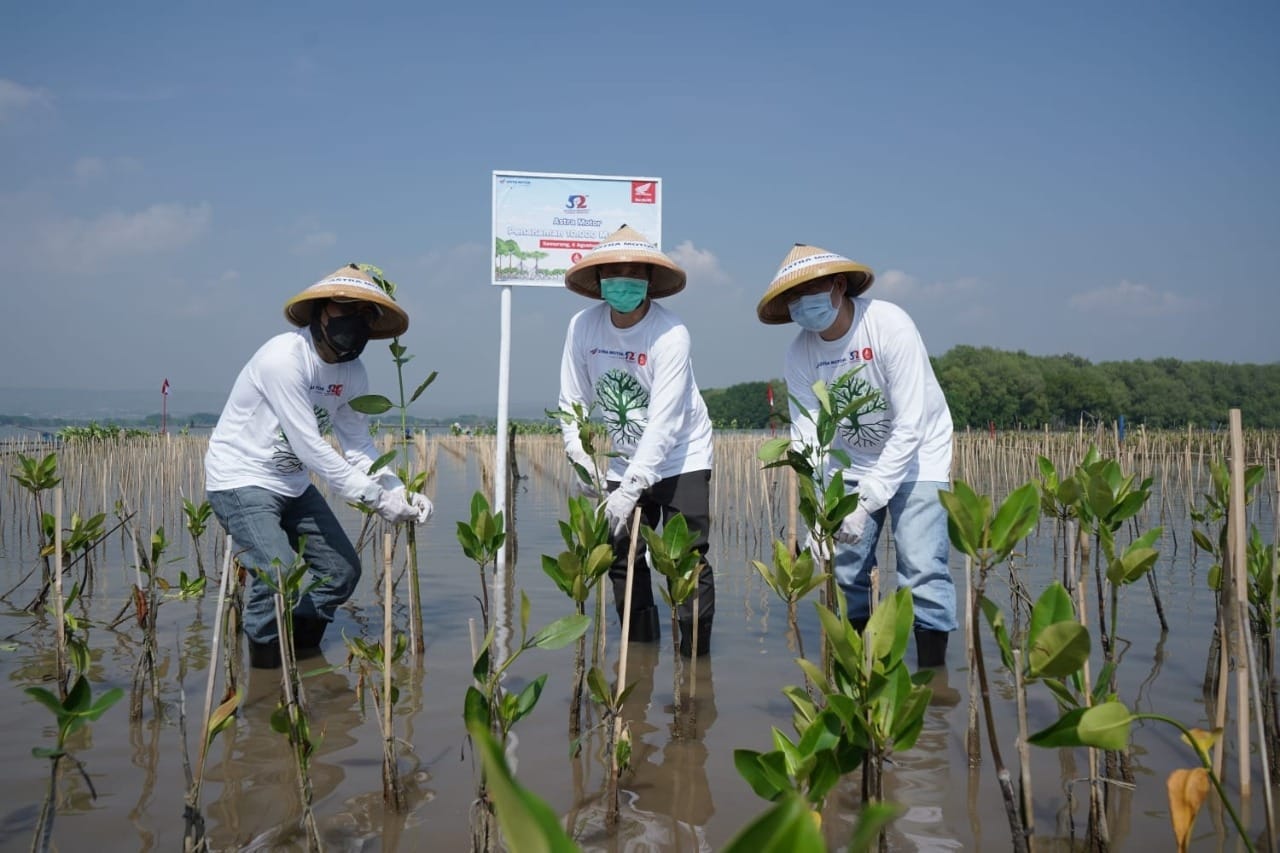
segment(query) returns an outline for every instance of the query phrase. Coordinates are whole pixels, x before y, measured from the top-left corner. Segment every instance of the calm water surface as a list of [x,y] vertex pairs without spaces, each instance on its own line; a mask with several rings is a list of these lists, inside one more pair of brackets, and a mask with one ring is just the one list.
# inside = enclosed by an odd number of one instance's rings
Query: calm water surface
[[[716,850],[765,807],[733,769],[734,748],[771,749],[771,726],[792,734],[784,686],[802,683],[782,606],[750,567],[749,559],[767,560],[769,546],[756,521],[762,508],[726,475],[718,472],[714,508],[719,523],[710,557],[717,571],[718,603],[712,654],[689,673],[694,698],[677,721],[668,622],[660,646],[632,647],[627,680],[638,683],[626,707],[635,745],[632,770],[623,778],[623,818],[617,832],[604,831],[601,743],[591,736],[579,756],[570,758],[568,724],[572,650],[529,651],[513,667],[513,689],[544,672],[551,676],[536,711],[516,726],[515,770],[521,781],[548,801],[587,850]],[[441,453],[432,488],[437,514],[419,533],[427,646],[423,671],[402,667],[396,734],[410,746],[399,763],[410,801],[405,814],[387,814],[382,806],[380,735],[373,703],[359,697],[340,634],[381,640],[382,610],[371,569],[325,639],[322,661],[339,667],[304,683],[321,742],[313,762],[314,806],[328,850],[467,850],[476,767],[462,724],[462,701],[471,676],[470,620],[480,620],[478,571],[456,545],[455,522],[469,517],[469,500],[481,482],[477,461]],[[157,716],[148,701],[142,722],[130,724],[127,697],[70,744],[98,791],[96,801],[76,772],[62,773],[54,838],[58,850],[128,851],[181,849],[185,779],[179,717],[184,698],[192,761],[197,751],[215,599],[211,592],[199,601],[167,600],[160,609],[159,674],[165,709]],[[965,751],[968,693],[963,634],[957,633],[918,744],[895,758],[886,780],[887,796],[907,808],[890,832],[892,850],[1004,850],[1010,833],[985,742],[983,763],[971,770]],[[1201,689],[1214,606],[1205,584],[1207,561],[1191,562],[1185,512],[1171,508],[1181,548],[1175,555],[1169,534],[1157,572],[1171,631],[1161,634],[1146,583],[1123,591],[1121,697],[1132,709],[1163,712],[1192,725],[1209,725]],[[277,672],[249,671],[246,702],[234,726],[214,741],[202,799],[210,840],[216,849],[289,850],[301,848],[296,780],[286,741],[269,726],[280,688]],[[31,747],[52,744],[51,716],[22,692],[52,669],[50,631],[22,610],[35,588],[28,582],[0,613],[0,670],[9,684],[0,696],[0,850],[28,849],[48,778],[48,761],[31,756]],[[518,488],[516,586],[531,598],[533,629],[571,612],[571,604],[541,572],[538,557],[562,549],[556,521],[563,511],[565,472],[525,458]],[[1135,734],[1136,790],[1119,798],[1111,827],[1118,850],[1171,849],[1163,777],[1191,760],[1173,730],[1147,725]],[[117,536],[96,556],[99,583],[88,605],[95,692],[117,685],[128,693],[139,645],[133,621],[108,629],[126,603],[133,576]],[[1037,830],[1043,849],[1069,849],[1071,796],[1078,838],[1084,834],[1084,753],[1033,751]],[[0,583],[8,591],[36,564],[29,499],[9,487],[0,510]],[[1003,760],[1014,766],[1016,722],[1012,685],[991,661]],[[834,849],[847,837],[859,801],[853,778],[834,793],[823,824]],[[1046,585],[1053,559],[1048,524],[1028,543],[1029,584],[1036,593]],[[1210,807],[1197,821],[1197,849],[1220,849],[1223,818]],[[193,570],[189,539],[174,526],[166,576]],[[1033,730],[1056,719],[1047,691],[1032,689],[1030,712]],[[812,658],[819,647],[812,601],[800,607],[805,648]],[[609,656],[615,657],[618,627],[609,606]],[[994,578],[991,597],[1008,604],[1003,581]],[[963,600],[962,562],[952,562]],[[1252,809],[1252,827],[1261,827],[1260,804]],[[346,518],[354,536],[360,519]],[[85,509],[103,510],[85,496]]]

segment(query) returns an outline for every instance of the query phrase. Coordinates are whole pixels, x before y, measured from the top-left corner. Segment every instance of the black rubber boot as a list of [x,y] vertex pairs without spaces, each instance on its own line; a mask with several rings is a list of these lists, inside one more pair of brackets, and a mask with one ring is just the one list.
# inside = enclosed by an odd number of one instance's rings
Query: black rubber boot
[[919,668],[932,668],[945,667],[945,658],[949,635],[947,632],[916,627],[914,631],[917,649],[918,664]]
[[293,615],[293,634],[295,650],[299,655],[318,650],[320,646],[322,638],[329,623],[318,617]]
[[274,639],[267,643],[259,643],[252,640],[248,640],[250,667],[257,669],[278,669],[281,665],[281,658],[278,640]]
[[869,620],[869,617],[851,617],[850,622],[851,626],[857,633],[862,634],[865,630]]
[[657,643],[661,636],[659,614],[656,606],[651,606],[637,611],[632,614],[629,629],[629,641],[639,643]]
[[[679,650],[681,656],[688,658],[693,657],[693,623],[681,621],[678,623],[680,631]],[[709,654],[712,624],[710,619],[699,620],[697,634],[697,656],[701,657]]]

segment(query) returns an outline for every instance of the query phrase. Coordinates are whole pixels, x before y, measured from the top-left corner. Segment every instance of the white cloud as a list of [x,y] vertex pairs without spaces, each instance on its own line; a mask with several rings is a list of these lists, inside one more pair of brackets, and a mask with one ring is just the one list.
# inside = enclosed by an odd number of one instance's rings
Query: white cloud
[[1124,280],[1112,287],[1104,287],[1070,295],[1069,304],[1080,311],[1099,311],[1131,316],[1158,316],[1190,312],[1195,308],[1195,301],[1169,291],[1160,291],[1148,285]]
[[75,177],[81,180],[90,180],[110,174],[126,174],[140,170],[142,164],[137,159],[129,157],[122,157],[106,158],[95,156],[85,156],[77,159],[72,167]]
[[892,301],[963,299],[976,298],[984,288],[978,278],[966,277],[942,282],[924,283],[915,277],[901,270],[890,269],[876,276],[873,292],[869,295],[886,298]]
[[115,258],[159,253],[179,248],[193,242],[208,230],[212,214],[208,202],[190,206],[175,204],[156,204],[136,213],[114,211],[90,220],[75,218],[47,223],[40,229],[44,255],[64,267],[71,269],[83,269]]
[[730,282],[730,277],[722,268],[719,260],[712,251],[695,247],[692,241],[686,240],[669,252],[669,256],[687,272],[690,281],[699,284],[723,284]]
[[316,231],[304,235],[294,246],[293,250],[296,255],[313,254],[329,249],[337,243],[337,235],[330,231]]
[[31,107],[50,105],[50,98],[44,90],[27,87],[10,80],[0,78],[0,125],[4,124],[14,118],[18,112]]

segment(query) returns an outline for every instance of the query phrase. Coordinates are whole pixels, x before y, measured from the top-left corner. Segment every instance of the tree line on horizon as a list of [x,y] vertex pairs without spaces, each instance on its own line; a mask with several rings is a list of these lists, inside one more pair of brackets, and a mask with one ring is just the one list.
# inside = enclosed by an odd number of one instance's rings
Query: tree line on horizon
[[[1226,423],[1230,408],[1240,407],[1246,428],[1280,428],[1280,362],[1264,365],[1181,360],[1170,358],[1092,363],[1076,355],[1033,356],[1025,352],[962,345],[930,360],[949,405],[956,428],[1037,429],[1060,429],[1113,423],[1123,417],[1127,425],[1157,429],[1195,427],[1214,429]],[[786,423],[788,399],[784,380],[773,379],[702,390],[713,424],[719,428],[763,429]]]
[[[1240,407],[1247,428],[1280,428],[1280,364],[1242,364],[1167,358],[1093,363],[1077,355],[1032,356],[1025,352],[961,345],[930,359],[957,428],[1062,429],[1113,423],[1123,417],[1128,425],[1156,429],[1185,428],[1188,424],[1210,429],[1226,424],[1229,408]],[[763,429],[785,425],[789,400],[784,381],[776,378],[701,390],[714,426],[721,429]],[[455,422],[476,433],[492,429],[493,416],[469,414],[440,418],[409,417],[413,428],[451,427]],[[81,419],[47,418],[0,414],[0,424],[38,431],[47,426],[90,423]],[[170,431],[213,427],[219,415],[215,412],[168,418]],[[515,420],[523,431],[554,431],[550,421]],[[162,416],[158,413],[119,425],[159,427]]]

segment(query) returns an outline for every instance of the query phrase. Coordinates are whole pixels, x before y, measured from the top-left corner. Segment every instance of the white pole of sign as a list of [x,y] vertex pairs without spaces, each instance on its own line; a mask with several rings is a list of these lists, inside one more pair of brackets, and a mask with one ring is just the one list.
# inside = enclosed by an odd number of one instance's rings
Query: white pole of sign
[[[507,496],[507,443],[509,406],[511,311],[512,287],[504,284],[500,291],[500,341],[494,484],[494,500],[492,509],[495,515],[501,511],[508,526],[510,522],[505,515]],[[508,639],[508,626],[500,614],[505,614],[505,608],[499,606],[504,601],[507,584],[506,542],[496,553],[491,612],[494,636],[490,653],[492,670],[499,670],[505,661]]]

